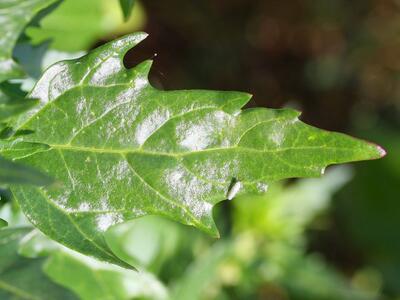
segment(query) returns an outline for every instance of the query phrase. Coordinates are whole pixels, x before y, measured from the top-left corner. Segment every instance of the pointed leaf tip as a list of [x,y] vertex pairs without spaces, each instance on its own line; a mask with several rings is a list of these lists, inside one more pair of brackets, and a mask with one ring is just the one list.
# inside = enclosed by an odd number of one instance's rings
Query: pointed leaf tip
[[124,19],[126,21],[130,18],[135,2],[134,0],[119,0],[121,8],[123,13]]
[[226,198],[229,187],[234,178],[243,182],[243,194],[253,191],[264,192],[269,183],[286,178],[319,176],[324,168],[329,165],[382,157],[386,152],[376,145],[338,133],[328,132],[308,125],[298,120],[299,112],[289,109],[257,109],[239,110],[251,96],[245,93],[198,90],[162,91],[151,87],[146,79],[150,64],[149,60],[127,71],[121,60],[121,52],[128,50],[148,35],[140,33],[126,36],[102,46],[80,59],[70,62],[59,63],[45,73],[32,92],[45,103],[24,119],[18,130],[35,130],[32,134],[20,137],[22,142],[48,145],[49,149],[22,156],[16,152],[14,157],[29,165],[38,168],[63,182],[62,186],[56,188],[24,186],[12,186],[13,194],[32,222],[43,232],[67,247],[109,262],[122,265],[104,240],[103,234],[112,225],[149,214],[162,215],[188,225],[192,225],[216,237],[218,233],[212,217],[212,207]]
[[365,150],[365,157],[362,159],[369,160],[373,160],[380,159],[386,156],[387,155],[387,151],[381,146],[375,143],[368,141],[367,141],[360,139],[355,139],[358,140],[362,143],[364,147],[361,148]]
[[387,155],[387,151],[382,147],[378,145],[376,145],[376,147],[378,151],[380,156],[379,158],[382,158],[386,156]]

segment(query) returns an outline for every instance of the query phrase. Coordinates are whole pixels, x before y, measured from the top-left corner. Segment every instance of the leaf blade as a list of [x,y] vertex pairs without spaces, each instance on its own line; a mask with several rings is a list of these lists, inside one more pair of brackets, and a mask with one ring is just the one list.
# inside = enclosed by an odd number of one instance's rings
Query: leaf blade
[[[152,62],[146,61],[129,70],[124,69],[123,57],[127,51],[145,38],[147,34],[139,33],[120,38],[96,49],[80,59],[57,63],[48,69],[32,91],[30,97],[40,99],[40,104],[19,119],[17,127],[21,130],[35,130],[32,134],[21,137],[23,142],[48,145],[46,151],[33,152],[19,158],[27,164],[43,170],[64,184],[60,188],[14,187],[13,193],[33,224],[55,240],[75,250],[113,263],[122,264],[109,248],[102,234],[112,225],[148,214],[162,215],[186,224],[195,226],[215,236],[218,232],[212,217],[212,206],[227,198],[232,198],[236,192],[263,192],[271,182],[285,178],[320,176],[327,165],[382,157],[382,150],[375,145],[337,133],[331,133],[306,125],[298,119],[299,113],[289,109],[241,109],[251,97],[247,93],[193,90],[175,91],[159,91],[151,86],[147,78]],[[230,191],[231,182],[236,180],[235,191]]]

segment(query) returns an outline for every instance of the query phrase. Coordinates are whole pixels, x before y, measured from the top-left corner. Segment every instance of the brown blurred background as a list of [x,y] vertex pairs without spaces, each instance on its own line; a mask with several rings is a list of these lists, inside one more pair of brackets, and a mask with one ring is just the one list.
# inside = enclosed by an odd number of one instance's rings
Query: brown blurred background
[[393,113],[393,107],[400,104],[400,87],[398,80],[400,65],[400,2],[392,0],[357,0],[353,1],[301,0],[281,1],[247,0],[191,1],[183,0],[165,1],[142,1],[147,14],[147,25],[142,29],[150,34],[149,39],[132,52],[131,66],[146,56],[150,57],[157,53],[151,78],[153,83],[166,89],[199,88],[248,91],[254,95],[251,105],[278,107],[289,104],[296,106],[303,111],[303,119],[323,128],[337,130],[348,130],[351,125],[351,118],[353,113]]

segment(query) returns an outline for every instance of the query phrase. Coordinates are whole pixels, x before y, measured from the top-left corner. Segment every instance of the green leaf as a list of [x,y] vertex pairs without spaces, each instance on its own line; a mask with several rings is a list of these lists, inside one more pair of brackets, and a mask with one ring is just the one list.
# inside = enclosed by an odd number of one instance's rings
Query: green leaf
[[23,75],[22,71],[12,58],[12,53],[15,45],[20,35],[25,27],[33,18],[37,13],[52,4],[56,2],[56,0],[2,0],[0,4],[0,82]]
[[[142,32],[126,36],[98,48],[81,59],[60,62],[47,69],[29,96],[40,100],[40,104],[19,119],[17,130],[35,130],[32,134],[21,136],[11,150],[3,145],[3,152],[49,174],[64,184],[57,187],[12,187],[14,195],[32,223],[53,239],[75,250],[110,262],[124,264],[110,250],[105,241],[103,233],[112,225],[145,215],[153,214],[165,216],[218,236],[218,232],[212,218],[212,206],[221,201],[233,198],[237,192],[244,193],[264,192],[270,183],[284,178],[320,176],[327,165],[381,157],[384,151],[378,146],[338,133],[330,133],[307,125],[298,120],[299,113],[290,109],[241,109],[251,97],[247,93],[194,90],[162,91],[152,88],[147,78],[152,61],[146,61],[129,70],[124,69],[123,58],[128,50],[146,37]],[[26,142],[47,144],[48,149],[23,155],[13,149],[28,149]]]
[[31,299],[32,300],[76,299],[76,297],[66,290],[49,280],[42,270],[43,259],[29,259],[19,256],[17,252],[20,241],[25,235],[33,229],[30,228],[5,228],[0,231],[0,299],[7,300]]
[[97,300],[120,299],[122,300],[127,299],[167,299],[167,292],[164,286],[157,280],[155,276],[144,271],[137,272],[133,270],[128,270],[117,266],[102,262],[69,250],[63,250],[53,253],[46,263],[45,268],[45,273],[54,281],[74,291],[81,299],[86,300],[99,299]]
[[[18,206],[17,206],[15,202],[11,202],[11,199],[5,199],[4,200],[3,195],[8,193],[6,189],[2,194],[1,200],[2,204],[0,210],[0,218],[7,222],[7,226],[10,227],[24,227],[29,226],[31,225],[24,215],[22,213]],[[5,202],[5,201],[9,201],[10,202]]]
[[8,225],[8,222],[0,218],[0,228],[5,227],[9,226]]
[[350,170],[344,166],[331,168],[323,178],[312,178],[300,180],[295,183],[288,186],[282,182],[276,183],[270,186],[268,193],[256,196],[252,195],[248,196],[240,197],[234,202],[233,208],[234,230],[239,231],[252,231],[264,236],[268,236],[268,240],[289,241],[293,244],[300,240],[303,244],[304,236],[304,232],[307,228],[307,225],[314,219],[316,215],[320,214],[327,209],[334,194],[348,182],[351,176]]
[[53,181],[50,177],[30,167],[9,161],[0,156],[0,184],[30,184],[42,186],[51,184]]
[[107,39],[111,36],[118,36],[120,30],[131,32],[138,28],[142,27],[144,23],[144,14],[136,5],[133,14],[135,19],[131,18],[128,22],[124,23],[123,17],[118,0],[68,0],[61,3],[55,10],[40,21],[40,27],[28,27],[25,32],[31,39],[34,44],[50,40],[51,47],[59,50],[72,52],[90,49],[99,40]]
[[193,261],[184,274],[175,284],[172,293],[171,299],[198,299],[209,298],[203,296],[208,294],[204,293],[212,284],[218,282],[218,271],[220,271],[222,266],[225,261],[232,257],[234,248],[233,242],[221,240],[216,243],[206,251],[200,257]]
[[179,229],[178,224],[164,218],[157,216],[146,216],[135,220],[114,226],[108,230],[105,234],[106,241],[113,253],[131,265],[144,267],[147,270],[154,272],[159,270],[163,262],[175,251],[179,244]]
[[6,82],[2,82],[0,85],[0,123],[4,122],[9,121],[9,119],[18,115],[23,112],[28,110],[38,103],[38,101],[30,99],[25,99],[25,94],[20,90],[18,85]]
[[21,240],[19,244],[18,253],[23,256],[28,258],[32,258],[45,257],[50,255],[55,252],[59,251],[62,246],[58,244],[41,233],[36,229],[34,229],[26,235],[23,240]]
[[[25,93],[20,90],[19,85],[6,82],[0,82],[0,123],[10,121],[15,118],[20,114],[28,110],[37,104],[38,104],[38,100],[28,99],[25,98]],[[30,167],[26,167],[22,165],[6,160],[0,156],[0,184],[8,184],[15,183],[45,185],[50,184],[53,180],[49,177]],[[4,125],[6,128],[7,124]]]
[[20,241],[19,248],[19,253],[26,257],[34,258],[46,256],[51,256],[44,264],[44,271],[50,278],[59,284],[74,291],[81,299],[102,299],[106,300],[111,299],[122,299],[120,300],[141,298],[150,299],[167,299],[167,291],[163,284],[152,275],[145,271],[137,272],[99,261],[66,248],[49,239],[38,231],[34,229]]
[[128,20],[132,12],[133,7],[135,3],[135,1],[133,0],[119,0],[121,8],[123,12],[124,18],[126,20]]

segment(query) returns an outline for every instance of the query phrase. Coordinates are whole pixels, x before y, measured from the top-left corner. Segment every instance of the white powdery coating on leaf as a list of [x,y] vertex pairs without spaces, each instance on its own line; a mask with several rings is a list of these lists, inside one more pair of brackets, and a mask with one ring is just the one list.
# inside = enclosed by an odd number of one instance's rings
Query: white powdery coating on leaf
[[[57,205],[57,206],[66,211],[71,211],[70,205],[69,204],[69,200],[71,196],[72,192],[68,189],[66,189],[62,194],[55,199],[51,197],[48,195],[50,201],[51,201]],[[46,191],[42,188],[41,189],[42,191]],[[74,211],[73,208],[72,211]]]
[[206,183],[195,177],[191,174],[181,167],[178,167],[174,169],[167,170],[164,175],[167,186],[169,193],[173,198],[181,201],[192,212],[195,217],[199,219],[210,214],[213,205],[205,201],[213,186],[209,183]]
[[274,132],[270,137],[271,141],[277,146],[281,146],[284,140],[284,133],[282,131],[278,131],[278,130]]
[[104,232],[111,226],[115,224],[119,223],[123,221],[123,218],[121,214],[117,213],[111,213],[107,214],[102,214],[97,216],[96,219],[96,223],[98,230]]
[[196,125],[190,126],[187,130],[187,126],[183,125],[183,126],[177,128],[177,135],[180,139],[180,145],[185,148],[189,150],[195,151],[205,149],[213,140],[211,136],[210,136],[213,132],[213,127],[209,125],[205,124],[203,125]]
[[283,143],[285,139],[285,132],[286,124],[283,124],[279,122],[280,123],[278,123],[271,125],[271,130],[269,135],[268,136],[269,139],[275,146],[280,147]]
[[185,121],[179,124],[176,128],[176,135],[178,140],[177,142],[184,148],[193,151],[197,151],[205,149],[214,144],[218,137],[221,130],[227,123],[227,115],[220,111],[209,114],[205,119],[198,120],[198,123],[193,123]]
[[87,212],[91,210],[91,206],[89,202],[82,202],[79,206],[78,211],[81,212]]
[[86,102],[84,97],[80,97],[77,101],[76,108],[76,112],[79,116],[80,115],[86,106]]
[[142,90],[147,84],[148,86],[148,81],[146,77],[139,77],[134,80],[134,90],[137,94],[137,92]]
[[126,160],[122,160],[117,163],[117,164],[113,166],[110,172],[111,174],[111,180],[114,178],[120,181],[126,178],[131,179],[131,173],[129,165],[127,161]]
[[40,99],[41,103],[46,103],[58,97],[58,96],[72,87],[74,83],[69,72],[69,68],[68,64],[64,63],[57,63],[51,67],[46,71],[42,77],[38,82],[34,89],[31,93],[29,97],[34,98]]
[[262,182],[258,182],[256,186],[257,186],[257,190],[261,193],[263,193],[267,192],[269,187],[268,184]]
[[105,211],[105,210],[109,210],[113,208],[110,207],[108,195],[104,195],[99,199],[98,203],[99,205],[99,209]]
[[222,167],[212,159],[205,161],[202,165],[198,166],[198,169],[196,169],[196,173],[205,178],[222,183],[229,181],[234,177],[235,177],[239,170],[239,164],[237,160],[233,160],[225,162]]
[[120,70],[121,70],[121,61],[119,57],[110,57],[105,61],[101,62],[98,68],[97,68],[96,72],[94,72],[90,81],[91,86],[92,85],[101,85],[105,84],[107,80]]
[[171,114],[168,110],[160,108],[158,108],[158,109],[154,111],[138,125],[135,134],[136,140],[139,145],[143,145],[148,138],[161,126],[169,119]]

